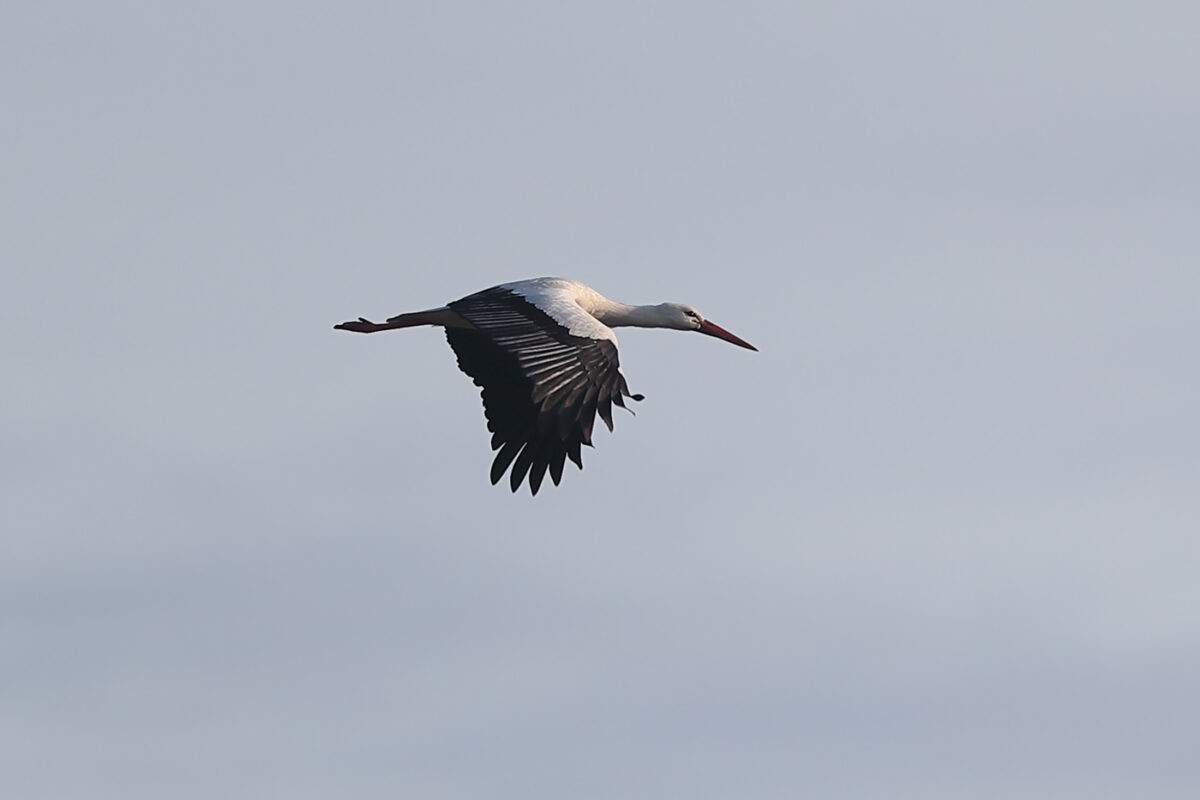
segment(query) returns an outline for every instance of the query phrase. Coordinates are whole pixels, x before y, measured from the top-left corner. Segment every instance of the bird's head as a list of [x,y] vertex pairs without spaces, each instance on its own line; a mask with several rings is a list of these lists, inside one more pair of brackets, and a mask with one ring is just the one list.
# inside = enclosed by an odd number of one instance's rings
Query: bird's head
[[686,304],[672,303],[664,303],[657,306],[662,316],[663,326],[681,330],[695,331],[727,341],[738,346],[757,351],[757,348],[726,330],[705,319],[696,309]]

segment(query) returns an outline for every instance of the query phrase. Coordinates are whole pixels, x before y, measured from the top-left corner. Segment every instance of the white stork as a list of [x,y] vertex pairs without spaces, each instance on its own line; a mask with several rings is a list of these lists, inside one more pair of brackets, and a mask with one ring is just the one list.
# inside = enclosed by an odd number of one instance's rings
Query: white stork
[[335,325],[335,329],[366,333],[423,325],[442,325],[461,369],[480,387],[493,450],[498,450],[489,475],[495,485],[511,466],[510,485],[515,493],[527,476],[531,494],[536,494],[548,469],[555,486],[561,479],[566,457],[582,469],[581,445],[590,445],[596,413],[612,431],[611,405],[624,407],[623,396],[641,402],[643,395],[630,393],[619,365],[614,327],[629,326],[697,331],[755,351],[754,346],[707,320],[692,307],[674,303],[634,306],[613,301],[577,281],[559,278],[541,278],[501,284],[433,309],[402,314],[377,324],[364,318]]

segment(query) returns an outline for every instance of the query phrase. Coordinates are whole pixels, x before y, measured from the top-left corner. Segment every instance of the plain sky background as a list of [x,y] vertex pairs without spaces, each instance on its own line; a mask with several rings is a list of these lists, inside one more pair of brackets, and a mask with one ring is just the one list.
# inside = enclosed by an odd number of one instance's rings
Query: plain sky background
[[[1200,796],[1200,322],[1200,11],[1194,2],[265,3],[17,2],[0,10],[0,349],[5,377],[0,449],[0,794],[7,798],[606,798],[1192,798]],[[508,279],[565,274],[625,302],[685,301],[761,348],[760,354],[679,332],[622,330],[622,361],[632,390],[648,395],[557,487],[514,496],[486,480],[491,457],[478,394],[433,328],[364,338],[330,330],[336,321],[430,307]]]

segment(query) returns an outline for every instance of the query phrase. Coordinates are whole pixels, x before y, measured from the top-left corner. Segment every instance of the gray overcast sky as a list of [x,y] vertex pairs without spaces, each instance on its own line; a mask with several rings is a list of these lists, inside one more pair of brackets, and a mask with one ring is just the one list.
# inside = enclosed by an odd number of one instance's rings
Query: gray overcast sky
[[[9,2],[0,13],[0,260],[4,273],[0,645],[0,791],[8,798],[410,797],[415,798],[1192,798],[1200,796],[1200,450],[1197,304],[1200,299],[1200,11],[1192,2],[831,3],[87,3]],[[487,484],[490,455],[478,396],[436,329],[363,337],[331,331],[333,322],[433,306],[504,280],[559,273],[625,302],[686,301],[761,348],[760,354],[677,332],[621,331],[622,359],[631,388],[648,398],[554,487],[531,499]]]

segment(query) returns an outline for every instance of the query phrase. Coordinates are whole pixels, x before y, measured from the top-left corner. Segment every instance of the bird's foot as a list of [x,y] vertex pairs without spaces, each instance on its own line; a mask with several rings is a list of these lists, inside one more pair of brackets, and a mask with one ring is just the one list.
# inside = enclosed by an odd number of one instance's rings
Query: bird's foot
[[383,330],[389,329],[390,325],[371,322],[371,321],[361,317],[358,320],[345,322],[334,326],[334,329],[363,333],[371,333]]

